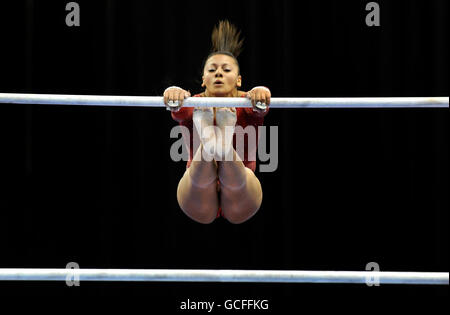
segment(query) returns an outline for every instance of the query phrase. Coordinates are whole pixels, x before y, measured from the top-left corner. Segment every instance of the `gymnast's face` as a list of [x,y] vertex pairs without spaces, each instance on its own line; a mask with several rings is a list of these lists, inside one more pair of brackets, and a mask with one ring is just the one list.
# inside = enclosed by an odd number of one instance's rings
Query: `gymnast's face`
[[238,67],[234,59],[227,55],[217,54],[208,59],[203,70],[203,74],[202,78],[203,82],[201,86],[206,88],[205,92],[206,96],[230,97],[237,96],[237,88],[241,86],[241,77],[238,72]]

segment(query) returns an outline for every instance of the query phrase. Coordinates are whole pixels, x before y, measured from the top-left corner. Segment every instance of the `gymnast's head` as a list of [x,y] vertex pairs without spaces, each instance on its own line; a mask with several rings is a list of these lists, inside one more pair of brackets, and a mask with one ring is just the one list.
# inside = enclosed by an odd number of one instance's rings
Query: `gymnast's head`
[[237,89],[241,87],[242,81],[239,64],[237,58],[242,50],[243,40],[239,39],[240,34],[234,26],[226,20],[219,22],[218,26],[215,26],[212,32],[212,47],[211,51],[203,63],[202,69],[202,82],[201,86],[205,88],[205,96],[229,97],[237,96]]

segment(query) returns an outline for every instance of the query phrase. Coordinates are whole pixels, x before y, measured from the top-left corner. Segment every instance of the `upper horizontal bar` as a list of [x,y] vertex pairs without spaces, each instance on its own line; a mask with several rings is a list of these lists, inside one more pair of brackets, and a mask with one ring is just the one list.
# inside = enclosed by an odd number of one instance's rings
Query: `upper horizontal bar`
[[61,281],[68,280],[91,281],[136,281],[191,282],[254,282],[277,283],[362,283],[399,284],[418,284],[449,285],[449,272],[391,272],[369,271],[309,271],[287,270],[211,270],[189,269],[33,269],[18,269],[0,269],[0,280],[7,281]]
[[[364,97],[342,98],[275,98],[271,98],[270,107],[273,108],[449,108],[449,97]],[[69,105],[102,106],[156,107],[160,107],[165,106],[163,102],[163,97],[159,96],[117,96],[95,95],[74,95],[52,94],[32,94],[10,93],[0,93],[0,103],[21,104]],[[217,97],[191,97],[184,100],[183,106],[188,107],[251,107],[251,103],[249,99],[245,98]]]

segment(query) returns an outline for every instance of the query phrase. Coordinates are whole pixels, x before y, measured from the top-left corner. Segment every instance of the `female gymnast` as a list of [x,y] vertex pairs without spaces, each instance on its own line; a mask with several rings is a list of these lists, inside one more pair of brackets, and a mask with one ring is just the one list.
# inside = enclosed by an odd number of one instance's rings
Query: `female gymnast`
[[[185,173],[179,182],[177,190],[177,199],[180,207],[186,215],[195,221],[206,224],[213,222],[220,215],[233,224],[243,223],[253,216],[259,209],[262,202],[262,190],[261,185],[254,172],[256,168],[256,161],[250,161],[247,157],[238,155],[236,151],[235,126],[239,125],[243,128],[250,126],[256,128],[256,146],[258,141],[257,131],[268,111],[271,95],[270,90],[265,87],[256,87],[248,92],[238,91],[242,84],[239,65],[237,58],[241,51],[243,40],[239,40],[240,32],[226,20],[221,22],[212,30],[212,50],[203,63],[203,74],[201,87],[205,88],[204,92],[194,95],[194,97],[246,97],[251,100],[252,108],[201,107],[197,108],[187,107],[182,107],[183,100],[191,96],[190,92],[178,87],[173,86],[168,88],[164,91],[164,103],[171,112],[172,118],[190,130],[189,139],[183,134],[184,141],[190,151]],[[199,136],[200,144],[194,155],[191,143],[194,126]],[[256,147],[247,148],[247,152],[256,152]]]

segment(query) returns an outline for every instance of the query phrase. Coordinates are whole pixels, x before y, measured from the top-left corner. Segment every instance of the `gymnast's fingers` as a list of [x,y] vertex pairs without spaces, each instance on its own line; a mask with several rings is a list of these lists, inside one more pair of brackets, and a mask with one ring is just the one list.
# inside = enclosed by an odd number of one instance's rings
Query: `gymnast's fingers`
[[177,99],[178,97],[176,93],[177,93],[177,89],[172,88],[167,91],[167,104],[166,109],[171,111],[175,111],[175,112],[179,110],[179,106],[178,105],[179,103]]
[[267,106],[270,105],[271,93],[270,92],[266,92],[266,104]]
[[169,103],[169,107],[170,106],[172,111],[177,111],[180,109],[181,105],[180,100],[182,96],[182,90],[180,89],[174,89],[172,96],[172,104]]
[[168,91],[166,90],[163,95],[163,100],[165,105],[167,106],[168,104]]
[[256,96],[255,92],[252,91],[248,93],[250,93],[250,98],[253,108],[256,104]]
[[182,90],[179,95],[178,100],[179,98],[179,103],[180,103],[179,107],[182,107],[184,99],[188,98],[190,96],[190,92],[183,90]]
[[266,104],[266,97],[265,92],[261,91],[259,91],[257,95],[257,103],[258,101],[265,104]]

